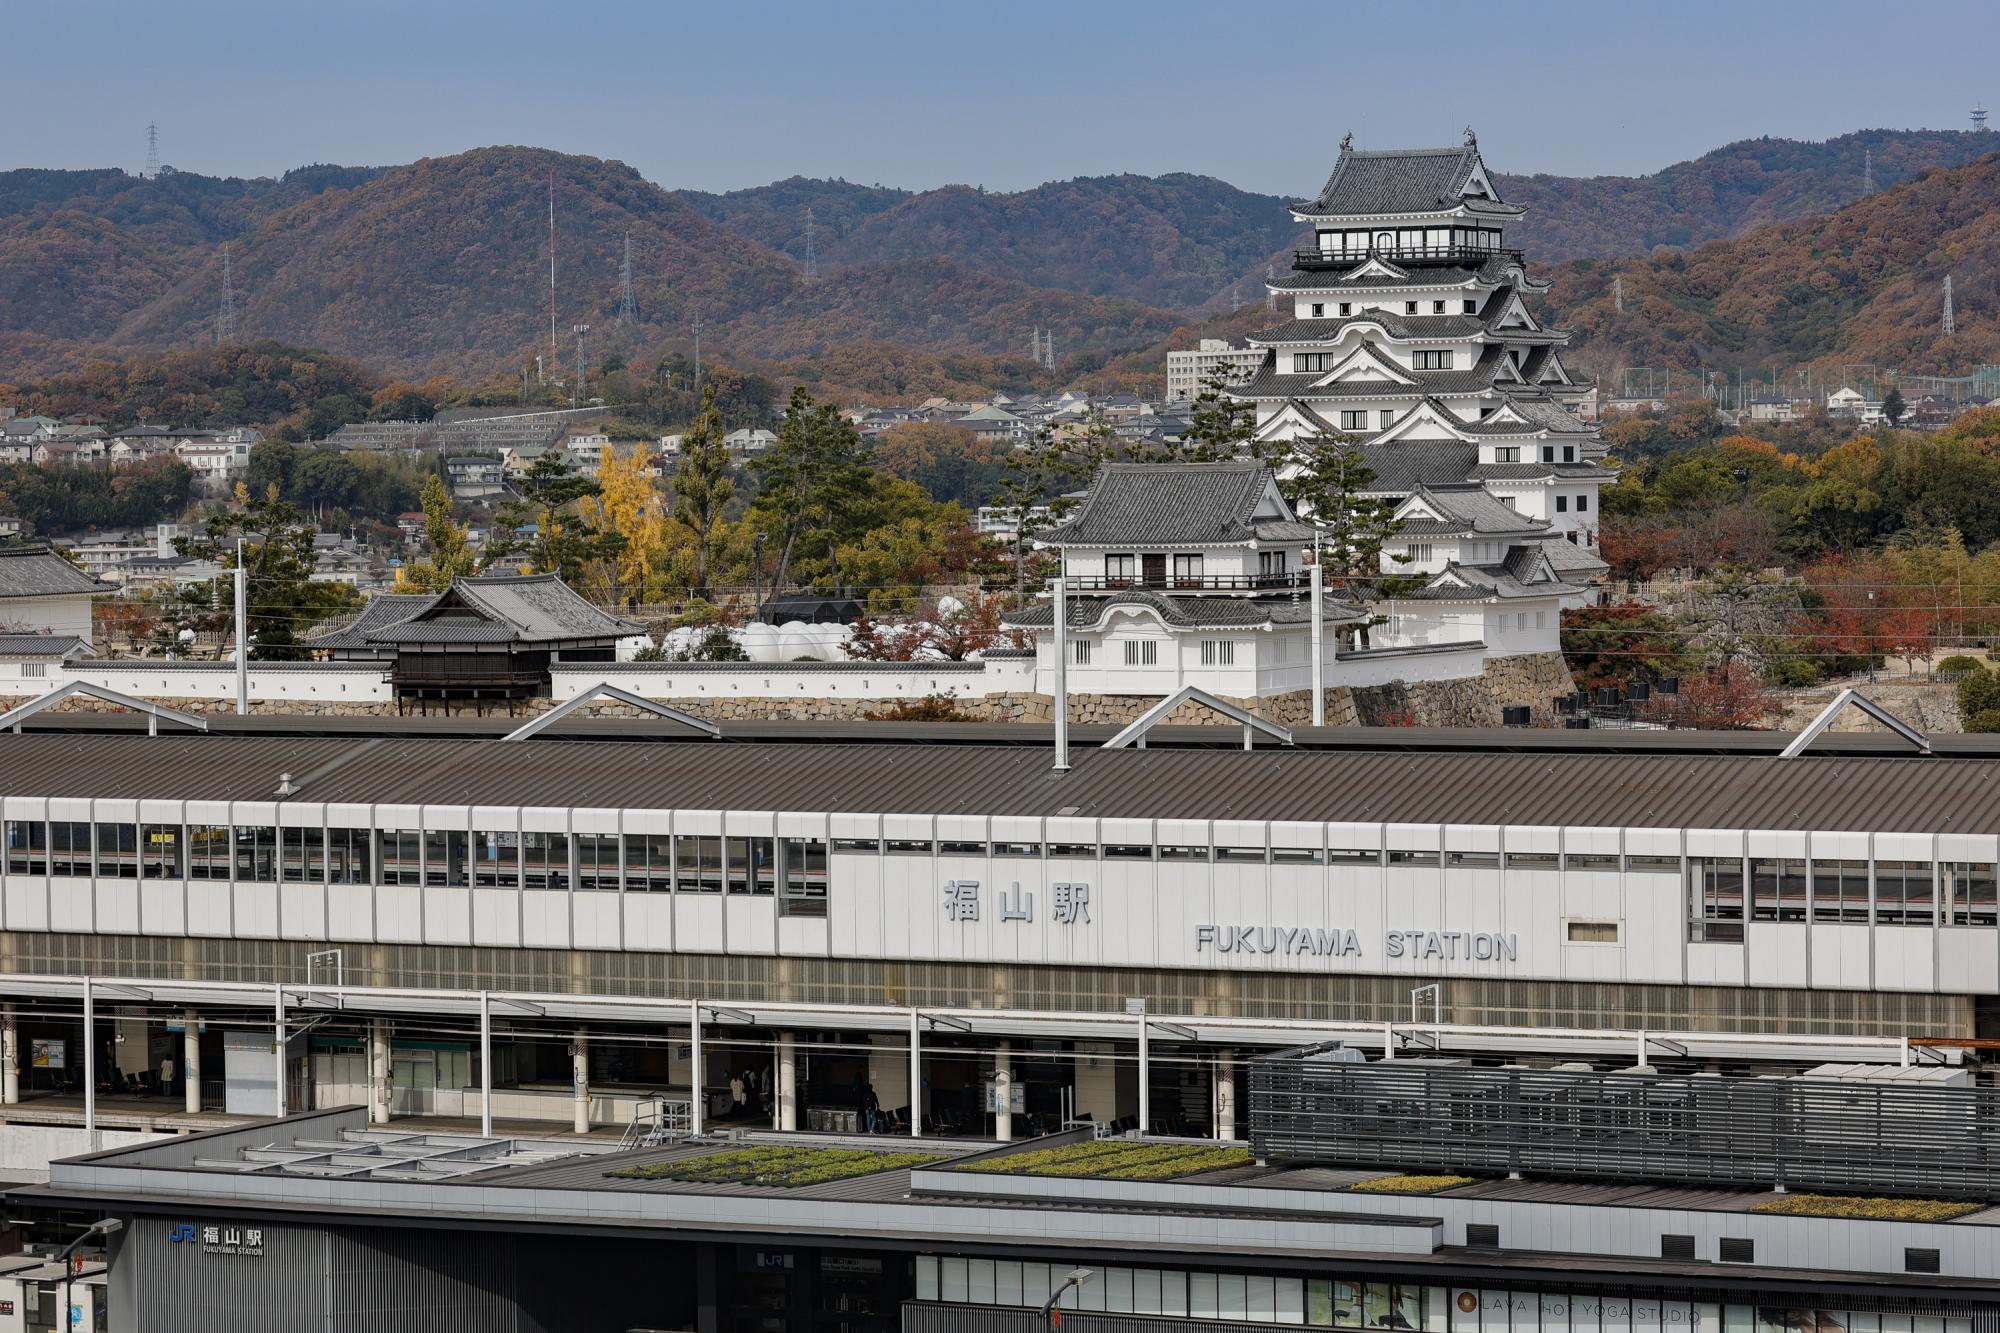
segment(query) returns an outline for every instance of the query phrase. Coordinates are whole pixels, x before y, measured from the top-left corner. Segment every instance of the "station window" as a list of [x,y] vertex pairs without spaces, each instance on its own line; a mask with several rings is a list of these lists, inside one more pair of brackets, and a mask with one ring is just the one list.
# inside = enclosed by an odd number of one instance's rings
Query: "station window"
[[1158,856],[1160,860],[1195,861],[1208,861],[1211,850],[1205,845],[1172,844],[1158,846]]
[[888,839],[885,845],[886,851],[892,854],[929,855],[933,853],[933,844],[930,840],[920,839]]
[[326,834],[328,881],[335,884],[367,884],[371,881],[369,850],[372,837],[372,830],[360,828],[328,828]]
[[235,881],[240,882],[275,883],[277,878],[276,826],[236,826],[233,831],[233,839],[235,862]]
[[982,841],[952,841],[940,840],[938,844],[939,853],[945,855],[985,856],[987,852],[987,844]]
[[417,886],[421,884],[421,864],[422,848],[421,835],[413,831],[382,830],[378,836],[376,862],[380,872],[380,884],[389,885]]
[[1753,858],[1751,862],[1751,920],[1798,922],[1806,920],[1806,890],[1805,863],[1802,858]]
[[[190,879],[226,881],[230,878],[230,831],[227,826],[209,825],[190,825],[187,831],[188,875]],[[373,835],[367,830],[358,830],[364,838]]]
[[1575,852],[1567,854],[1565,861],[1566,869],[1573,871],[1617,871],[1621,868],[1619,855],[1615,853]]
[[727,849],[728,893],[735,895],[769,896],[775,893],[777,874],[773,839],[768,837],[731,837],[726,839]]
[[1128,859],[1151,860],[1154,855],[1153,845],[1127,844],[1104,844],[1103,855],[1106,859]]
[[316,828],[303,828],[285,827],[280,830],[280,873],[284,882],[291,883],[320,882],[324,865],[322,830]]
[[140,860],[140,874],[149,879],[180,879],[180,825],[143,825],[138,838],[138,856]]
[[1381,853],[1379,849],[1371,848],[1330,848],[1326,854],[1328,862],[1335,865],[1379,865],[1381,861]]
[[1508,851],[1505,857],[1506,867],[1511,870],[1554,870],[1560,868],[1560,857],[1558,853],[1549,852]]
[[834,850],[838,852],[874,854],[880,852],[880,842],[875,838],[835,838],[834,843]]
[[672,840],[668,834],[625,834],[623,844],[624,886],[628,892],[670,892],[672,888]]
[[1048,855],[1053,858],[1093,859],[1097,858],[1097,848],[1096,844],[1050,843],[1048,847]]
[[[1631,872],[1678,874],[1682,868],[1679,856],[1631,855],[1626,858],[1626,871]],[[1541,613],[1537,612],[1536,628],[1542,627]]]
[[1617,943],[1619,938],[1619,927],[1616,921],[1591,921],[1571,920],[1566,923],[1566,938],[1568,943]]
[[790,917],[823,917],[827,915],[828,880],[827,849],[824,840],[788,838],[779,843],[783,862],[783,882],[779,900],[779,915]]
[[510,829],[473,831],[470,842],[472,881],[475,887],[517,890],[521,888],[521,834]]
[[91,876],[91,825],[85,822],[65,821],[51,821],[49,825],[51,856],[51,874],[58,876],[85,878]]
[[680,893],[721,893],[723,886],[722,843],[720,836],[702,835],[677,835],[674,839],[675,873],[675,892]]
[[997,842],[993,844],[993,855],[1012,857],[1040,857],[1042,853],[1042,845],[1037,842]]
[[613,834],[587,833],[573,835],[576,846],[577,888],[583,891],[617,891],[620,887],[621,848],[619,835]]
[[1993,926],[2000,920],[2000,894],[1996,894],[1995,866],[1991,863],[1946,862],[1939,867],[1939,880],[1945,907],[1945,923],[1954,926]]
[[523,832],[522,837],[525,888],[532,890],[566,891],[570,886],[569,834],[561,832]]
[[5,828],[8,874],[43,875],[48,873],[47,825],[40,820],[30,821],[7,821]]
[[468,835],[466,831],[430,829],[424,832],[424,882],[431,887],[464,887],[466,883],[466,866]]
[[1475,851],[1451,851],[1446,854],[1445,860],[1446,866],[1472,868],[1499,868],[1501,855],[1497,852]]
[[1905,861],[1881,861],[1876,864],[1876,888],[1877,920],[1883,924],[1932,925],[1935,919],[1935,889],[1932,863]]
[[96,860],[96,874],[102,878],[139,878],[138,832],[136,825],[124,823],[97,823],[96,828],[97,841]]
[[1690,921],[1689,937],[1692,942],[1741,943],[1743,939],[1744,905],[1743,861],[1738,857],[1690,857],[1687,863]]
[[1282,864],[1324,864],[1324,854],[1321,849],[1308,847],[1273,847],[1270,854],[1272,862]]
[[1439,852],[1432,850],[1402,849],[1392,849],[1387,852],[1387,863],[1391,866],[1416,867],[1422,866],[1435,867],[1439,864]]
[[1217,845],[1214,849],[1214,857],[1217,862],[1263,862],[1267,860],[1267,850],[1262,847],[1232,846]]
[[1824,922],[1869,923],[1869,868],[1867,860],[1815,859],[1809,861],[1809,878],[1811,882],[1811,919]]

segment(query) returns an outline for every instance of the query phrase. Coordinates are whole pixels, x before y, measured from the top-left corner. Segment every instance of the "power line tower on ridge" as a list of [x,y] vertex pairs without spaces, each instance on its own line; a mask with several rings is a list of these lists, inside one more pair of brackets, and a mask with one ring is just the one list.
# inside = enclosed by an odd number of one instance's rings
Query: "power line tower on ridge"
[[816,254],[815,220],[812,208],[808,206],[805,217],[805,277],[808,282],[816,280],[819,275]]
[[637,323],[636,301],[634,296],[630,239],[628,232],[624,238],[623,260],[621,270],[621,301],[618,314],[620,321],[627,324]]
[[1864,150],[1864,175],[1862,189],[1863,195],[1869,195],[1875,192],[1876,187],[1872,169],[1872,150]]
[[217,342],[228,342],[236,336],[237,326],[235,299],[232,277],[230,249],[226,244],[223,251],[221,299],[217,323]]
[[160,161],[156,123],[149,123],[147,130],[147,141],[148,145],[146,175],[147,179],[157,181],[160,174]]
[[1614,275],[1613,289],[1614,309],[1621,314],[1624,310],[1622,284],[1622,275]]
[[1955,334],[1955,320],[1953,300],[1952,277],[1946,274],[1943,285],[1942,333],[1947,336]]

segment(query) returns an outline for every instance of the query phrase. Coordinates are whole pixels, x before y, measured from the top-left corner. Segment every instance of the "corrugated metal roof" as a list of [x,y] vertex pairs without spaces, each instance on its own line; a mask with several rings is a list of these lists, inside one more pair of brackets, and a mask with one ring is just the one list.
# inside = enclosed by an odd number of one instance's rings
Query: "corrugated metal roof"
[[617,808],[908,813],[1102,817],[1946,832],[2000,832],[2000,763],[1991,758],[1832,754],[1780,761],[1767,754],[1611,753],[1582,749],[1552,751],[1283,749],[1253,752],[1216,749],[1072,750],[1073,770],[1055,777],[1046,748],[992,744],[768,743],[673,739],[528,741],[228,735],[156,736],[31,732],[0,735],[0,796],[264,801],[288,771],[305,800],[348,803],[546,805]]

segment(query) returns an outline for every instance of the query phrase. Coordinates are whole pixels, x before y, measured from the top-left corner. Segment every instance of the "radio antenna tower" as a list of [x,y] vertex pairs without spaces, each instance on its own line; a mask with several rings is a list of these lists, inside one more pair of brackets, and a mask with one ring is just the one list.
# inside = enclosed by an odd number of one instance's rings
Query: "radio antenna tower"
[[1872,170],[1872,150],[1864,150],[1864,176],[1862,188],[1863,195],[1868,195],[1874,193],[1876,189]]
[[223,253],[221,300],[217,324],[217,342],[228,342],[236,336],[237,328],[235,301],[232,278],[229,246],[225,245]]
[[621,271],[621,302],[618,316],[621,322],[628,324],[637,323],[636,304],[633,291],[632,263],[629,232],[624,236],[624,250]]
[[147,138],[148,144],[146,178],[157,181],[160,174],[160,162],[156,123],[149,123],[147,130]]
[[556,284],[556,236],[553,167],[548,173],[547,198],[548,220],[549,282],[549,344],[548,359],[545,375],[554,378],[557,369]]
[[818,276],[815,241],[815,222],[812,207],[806,209],[805,226],[805,275],[808,282],[816,280]]
[[1624,312],[1622,285],[1622,275],[1614,275],[1613,292],[1615,310],[1620,313]]
[[1988,111],[1984,106],[1982,101],[1974,106],[1971,112],[1972,127],[1974,132],[1984,132],[1987,128]]
[[1955,318],[1953,304],[1952,279],[1948,274],[1943,282],[1942,333],[1947,336],[1955,334]]

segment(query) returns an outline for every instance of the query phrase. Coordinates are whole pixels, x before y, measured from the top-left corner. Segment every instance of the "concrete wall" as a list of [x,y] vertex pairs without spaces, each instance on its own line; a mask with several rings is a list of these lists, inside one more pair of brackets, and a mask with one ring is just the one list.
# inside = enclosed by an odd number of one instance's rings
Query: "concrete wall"
[[46,1173],[51,1161],[96,1151],[155,1143],[177,1136],[136,1130],[99,1129],[94,1142],[91,1134],[80,1127],[16,1124],[0,1124],[0,1171]]

